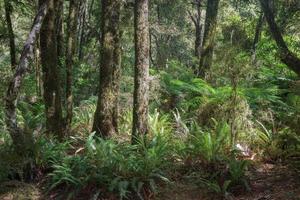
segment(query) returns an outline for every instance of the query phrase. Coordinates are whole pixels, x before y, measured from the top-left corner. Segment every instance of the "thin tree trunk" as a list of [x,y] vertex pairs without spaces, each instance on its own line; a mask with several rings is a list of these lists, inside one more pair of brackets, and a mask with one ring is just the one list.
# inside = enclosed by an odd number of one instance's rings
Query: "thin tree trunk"
[[[201,23],[202,11],[201,7],[202,5],[202,0],[197,0],[193,3],[196,5],[197,10],[196,15],[194,15],[190,12],[188,10],[188,12],[193,23],[195,27],[195,38],[194,53],[195,57],[199,60],[197,61],[200,62],[200,58],[202,46],[202,29],[203,27]],[[198,72],[197,67],[193,67],[196,74]]]
[[120,39],[121,35],[120,28],[120,13],[122,2],[121,0],[102,0],[102,8],[101,43],[102,44],[101,51],[100,81],[99,86],[98,102],[97,107],[94,118],[93,130],[100,136],[104,138],[109,137],[114,134],[118,131],[117,122],[115,121],[116,113],[115,107],[117,106],[118,97],[121,58],[121,48]]
[[203,41],[203,45],[201,55],[199,70],[199,74],[198,72],[199,77],[205,78],[207,71],[211,68],[213,60],[213,54],[215,42],[215,38],[217,27],[217,23],[218,9],[220,0],[208,0],[207,3],[206,15],[205,24],[205,28]]
[[[42,27],[40,36],[41,56],[41,61],[43,73],[44,93],[44,98],[46,118],[46,128],[48,133],[52,133],[56,135],[61,139],[63,136],[63,123],[62,110],[61,97],[60,78],[58,64],[57,40],[57,36],[56,32],[57,28],[55,21],[56,17],[56,9],[57,3],[53,0],[49,4],[49,8]],[[40,0],[40,4],[44,2],[44,0]]]
[[55,4],[56,12],[56,27],[57,43],[57,47],[58,63],[61,68],[63,66],[63,62],[62,62],[64,55],[65,51],[64,50],[64,22],[63,24],[64,19],[63,14],[64,16],[64,0],[56,0],[56,6]]
[[19,126],[17,118],[16,110],[17,104],[17,100],[22,82],[25,76],[29,71],[29,66],[30,60],[34,59],[34,46],[36,42],[44,19],[48,10],[48,5],[51,0],[47,0],[40,8],[34,20],[33,25],[24,46],[21,56],[19,64],[16,68],[16,70],[12,79],[9,84],[6,96],[6,125],[10,134],[12,138],[13,143],[19,151],[23,151],[25,145],[25,138],[23,130]]
[[11,20],[12,6],[9,0],[4,0],[5,14],[5,15],[7,26],[9,37],[10,46],[10,50],[11,66],[12,70],[14,70],[16,65],[17,65],[16,56],[15,36],[14,34],[12,22]]
[[70,0],[69,11],[67,30],[67,36],[66,57],[66,108],[66,124],[67,132],[69,132],[71,127],[72,120],[73,114],[73,95],[72,91],[73,77],[73,70],[74,58],[76,50],[76,41],[78,16],[79,8],[79,3],[81,3],[77,0]]
[[79,31],[80,29],[79,39],[78,57],[79,61],[81,61],[83,59],[84,55],[83,45],[85,40],[85,35],[86,19],[86,13],[87,5],[87,1],[82,1],[82,3],[80,7],[80,26]]
[[140,135],[141,136],[145,136],[149,131],[148,117],[149,85],[149,46],[150,48],[149,39],[149,0],[136,0],[135,3],[135,69],[134,84],[135,82],[134,91],[133,119],[132,143],[136,143]]
[[[159,31],[156,37],[155,36],[156,42],[156,65],[158,68],[159,69],[164,69],[167,65],[168,57],[168,53],[167,49],[170,37],[167,36],[163,31]],[[161,26],[162,26],[163,19],[162,16],[161,7],[161,3],[157,3],[157,19],[159,28]]]
[[194,2],[196,3],[195,4],[197,9],[196,15],[193,15],[193,14],[189,12],[190,17],[192,20],[195,27],[195,42],[194,55],[198,58],[200,58],[201,44],[202,44],[201,37],[202,29],[201,18],[202,12],[201,8],[202,4],[202,0],[198,0]]
[[256,53],[256,48],[260,38],[262,30],[264,18],[264,16],[263,12],[262,12],[259,17],[256,27],[255,32],[255,34],[252,47],[252,51],[254,58],[255,61]]
[[34,51],[35,68],[36,84],[36,93],[38,97],[42,97],[43,96],[42,87],[42,77],[41,73],[40,58],[40,46],[38,41],[37,40]]
[[261,5],[267,22],[269,26],[271,33],[279,49],[280,58],[283,63],[284,63],[293,71],[299,76],[300,76],[300,60],[294,53],[290,51],[285,42],[283,38],[279,28],[275,21],[275,19],[274,14],[271,8],[271,1],[269,0],[260,0]]

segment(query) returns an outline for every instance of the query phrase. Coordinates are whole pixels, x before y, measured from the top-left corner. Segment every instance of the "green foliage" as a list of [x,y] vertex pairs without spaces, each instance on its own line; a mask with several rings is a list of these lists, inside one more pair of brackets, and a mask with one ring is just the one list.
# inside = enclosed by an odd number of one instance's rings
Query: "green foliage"
[[214,130],[205,131],[201,131],[200,127],[195,123],[191,132],[192,133],[189,137],[184,152],[193,157],[198,161],[200,160],[204,166],[213,166],[219,164],[226,155],[230,150],[230,137],[229,128],[226,123],[216,123]]
[[128,198],[132,195],[138,195],[142,200],[144,190],[149,190],[156,193],[157,187],[157,183],[162,181],[164,182],[169,181],[163,172],[170,164],[170,158],[172,151],[172,147],[167,140],[167,139],[160,135],[155,136],[152,140],[146,143],[142,141],[137,145],[133,146],[126,143],[116,143],[110,140],[103,140],[91,134],[87,140],[82,153],[66,156],[59,162],[55,162],[52,166],[54,170],[49,174],[51,189],[64,185],[75,190],[77,190],[92,183],[96,184],[95,187],[99,186],[111,192],[115,192],[119,195],[121,199]]
[[246,160],[242,160],[230,159],[228,164],[228,168],[229,176],[227,181],[230,181],[229,186],[232,187],[239,185],[241,185],[248,190],[250,190],[250,188],[247,177],[246,177],[245,173],[249,164],[250,163]]
[[211,191],[216,194],[217,194],[222,197],[226,198],[230,197],[230,194],[236,187],[241,186],[245,189],[249,191],[250,191],[250,187],[249,184],[248,179],[245,174],[246,171],[248,166],[248,161],[242,160],[230,159],[225,162],[228,168],[227,170],[216,172],[213,174],[208,178],[201,178],[200,177],[199,182],[202,186],[206,187]]
[[273,132],[269,130],[259,122],[257,122],[261,125],[262,131],[258,132],[259,140],[257,141],[259,148],[263,149],[263,154],[265,155],[265,159],[276,160],[281,159],[285,159],[295,154],[300,148],[300,137],[296,133],[291,131],[289,128],[285,128],[277,132]]

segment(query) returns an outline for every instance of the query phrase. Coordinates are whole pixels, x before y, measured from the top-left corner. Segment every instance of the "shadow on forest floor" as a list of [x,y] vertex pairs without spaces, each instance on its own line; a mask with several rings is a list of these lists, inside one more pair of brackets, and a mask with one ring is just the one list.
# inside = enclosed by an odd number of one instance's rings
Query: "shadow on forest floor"
[[[249,175],[251,187],[251,191],[237,194],[229,198],[231,200],[300,200],[300,174],[293,170],[292,170],[285,166],[269,164],[261,164],[250,170]],[[173,186],[169,187],[162,191],[158,198],[160,200],[214,200],[223,199],[215,196],[209,195],[207,192],[199,190],[198,186],[187,183],[177,183]]]
[[[295,171],[290,169],[286,166],[269,164],[262,164],[250,170],[249,174],[251,187],[251,192],[238,194],[228,199],[237,200],[300,200],[300,174]],[[218,200],[219,198],[210,194],[197,186],[197,185],[184,181],[179,181],[163,189],[155,199],[160,200]],[[15,181],[10,181],[0,185],[0,200],[35,200],[52,199],[49,197],[42,197],[40,189],[36,185],[23,183]]]

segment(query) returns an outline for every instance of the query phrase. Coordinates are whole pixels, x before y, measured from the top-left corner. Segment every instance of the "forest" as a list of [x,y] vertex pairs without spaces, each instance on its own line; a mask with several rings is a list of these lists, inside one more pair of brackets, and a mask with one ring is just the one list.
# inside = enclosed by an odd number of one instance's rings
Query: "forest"
[[0,0],[0,200],[215,200],[300,200],[300,0]]

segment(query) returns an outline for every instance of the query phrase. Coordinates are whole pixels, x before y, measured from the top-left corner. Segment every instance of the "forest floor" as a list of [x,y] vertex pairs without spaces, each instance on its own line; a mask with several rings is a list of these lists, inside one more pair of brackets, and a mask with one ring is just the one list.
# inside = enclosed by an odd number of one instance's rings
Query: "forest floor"
[[[268,164],[264,163],[252,168],[249,172],[251,191],[249,192],[239,192],[239,194],[232,195],[229,199],[236,200],[300,200],[300,174],[286,166],[280,165]],[[217,200],[222,199],[211,194],[203,189],[199,188],[196,184],[191,183],[182,179],[169,186],[165,187],[155,199],[160,200]],[[0,200],[36,200],[51,199],[50,197],[42,197],[42,191],[34,184],[28,184],[15,181],[10,181],[0,185]]]
[[[286,166],[280,165],[268,164],[264,163],[252,168],[249,172],[251,191],[249,192],[240,192],[228,198],[234,200],[300,200],[300,174]],[[179,182],[172,186],[167,187],[161,194],[158,198],[160,200],[214,200],[223,199],[222,197],[220,198],[210,194],[206,191],[201,190],[198,186],[190,183],[184,182]]]

